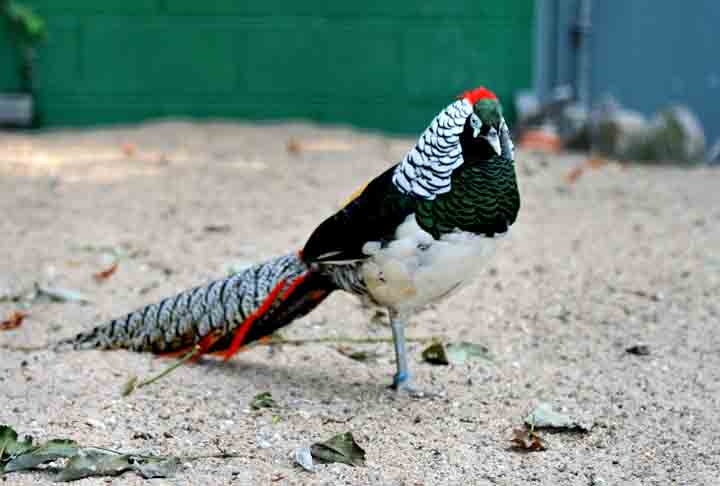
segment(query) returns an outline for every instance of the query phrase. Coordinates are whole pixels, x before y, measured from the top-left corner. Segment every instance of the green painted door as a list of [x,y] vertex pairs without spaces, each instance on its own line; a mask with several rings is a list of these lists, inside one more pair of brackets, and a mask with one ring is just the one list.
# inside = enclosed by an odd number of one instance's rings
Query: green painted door
[[[441,106],[465,89],[482,84],[490,85],[508,105],[515,90],[531,86],[532,0],[481,1],[399,0],[364,2],[268,0],[250,3],[237,0],[23,0],[48,19],[49,39],[39,52],[38,98],[43,124],[50,126],[130,122],[160,116],[223,117],[250,119],[305,119],[399,132],[419,131]],[[13,88],[13,76],[5,45],[0,47],[0,88]]]

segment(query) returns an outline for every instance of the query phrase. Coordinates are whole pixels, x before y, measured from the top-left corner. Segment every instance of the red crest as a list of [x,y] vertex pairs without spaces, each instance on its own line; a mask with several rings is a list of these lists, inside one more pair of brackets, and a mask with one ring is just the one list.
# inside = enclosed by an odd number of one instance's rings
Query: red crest
[[493,92],[488,89],[484,87],[480,87],[463,93],[462,98],[466,99],[469,103],[473,105],[479,101],[484,99],[497,100],[497,96]]

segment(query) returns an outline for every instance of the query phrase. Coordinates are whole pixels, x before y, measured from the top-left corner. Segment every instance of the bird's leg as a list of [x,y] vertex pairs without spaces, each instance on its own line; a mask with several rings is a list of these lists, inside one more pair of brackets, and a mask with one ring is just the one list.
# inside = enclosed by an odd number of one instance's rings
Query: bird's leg
[[405,320],[395,310],[389,310],[389,314],[392,331],[396,360],[396,374],[394,375],[392,388],[397,390],[404,389],[412,389],[410,375],[407,362],[407,356],[405,336],[404,332]]

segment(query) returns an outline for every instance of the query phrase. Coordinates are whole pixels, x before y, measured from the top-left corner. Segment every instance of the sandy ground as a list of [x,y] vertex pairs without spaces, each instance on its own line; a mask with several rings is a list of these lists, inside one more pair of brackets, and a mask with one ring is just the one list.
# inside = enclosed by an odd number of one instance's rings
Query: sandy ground
[[[704,485],[719,484],[720,457],[720,173],[712,170],[609,165],[585,174],[572,186],[563,179],[578,158],[517,154],[523,204],[519,220],[481,276],[459,294],[417,316],[408,334],[478,342],[488,347],[494,359],[441,368],[421,362],[419,342],[411,346],[412,367],[420,384],[442,396],[425,400],[397,397],[385,388],[395,367],[390,344],[356,346],[380,353],[378,360],[361,364],[339,353],[333,344],[253,348],[226,364],[210,359],[183,368],[158,383],[123,399],[119,390],[130,374],[146,376],[170,363],[166,360],[127,352],[19,352],[0,348],[0,420],[40,439],[65,436],[86,444],[147,453],[190,455],[237,451],[238,458],[187,461],[175,478],[151,480],[156,485],[296,484],[459,485]],[[34,137],[0,134],[0,293],[6,297],[40,282],[81,291],[93,299],[91,304],[39,302],[27,309],[30,315],[19,329],[0,332],[0,345],[39,345],[70,335],[99,321],[225,274],[229,265],[240,265],[298,248],[312,229],[362,183],[399,158],[411,141],[298,124],[275,126],[169,122],[105,131],[57,132]],[[285,330],[285,337],[390,336],[352,297],[336,294],[314,313]],[[509,449],[512,431],[540,400],[595,424],[590,434],[544,434],[549,450],[521,454]],[[293,465],[294,449],[349,429],[367,452],[367,466],[326,465],[311,475]],[[12,485],[52,484],[49,473],[8,474],[0,483]],[[269,390],[281,407],[274,411],[251,412],[248,405],[254,394]],[[117,479],[84,479],[77,484],[146,484],[130,472]],[[118,272],[102,284],[91,277],[118,257]],[[626,347],[647,343],[651,355],[630,355]],[[290,136],[302,142],[300,154],[289,154],[286,147]],[[3,318],[19,306],[5,298],[0,307]]]

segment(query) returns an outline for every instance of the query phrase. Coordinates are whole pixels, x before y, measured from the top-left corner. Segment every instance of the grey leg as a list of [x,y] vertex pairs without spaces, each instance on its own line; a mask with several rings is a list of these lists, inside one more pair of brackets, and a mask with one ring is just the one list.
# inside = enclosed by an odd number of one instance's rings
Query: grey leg
[[399,316],[397,312],[390,310],[389,313],[394,345],[396,360],[396,374],[394,375],[392,388],[397,389],[410,389],[410,375],[407,362],[407,356],[404,330],[405,324],[405,320]]

